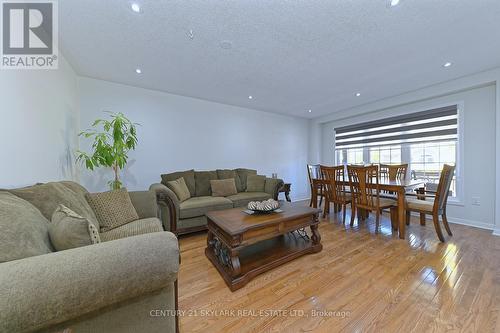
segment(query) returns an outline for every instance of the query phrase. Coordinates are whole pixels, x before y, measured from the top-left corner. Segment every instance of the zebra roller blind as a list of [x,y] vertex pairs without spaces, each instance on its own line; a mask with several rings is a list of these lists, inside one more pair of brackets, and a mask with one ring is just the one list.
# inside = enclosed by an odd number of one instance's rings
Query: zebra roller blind
[[414,143],[434,141],[444,141],[457,140],[458,130],[458,106],[456,105],[446,107],[377,120],[359,124],[335,128],[335,140],[336,150],[341,149],[356,148],[374,146],[397,145],[408,143]]

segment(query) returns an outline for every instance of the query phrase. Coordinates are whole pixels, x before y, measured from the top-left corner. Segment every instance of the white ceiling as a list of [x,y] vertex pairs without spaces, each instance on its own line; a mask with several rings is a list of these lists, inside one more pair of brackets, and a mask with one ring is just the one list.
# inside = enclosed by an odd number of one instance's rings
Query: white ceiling
[[[273,112],[312,118],[399,94],[487,69],[500,66],[500,0],[401,0],[400,5],[390,8],[388,0],[313,0],[291,1],[257,0],[138,0],[144,12],[138,14],[131,11],[129,0],[60,0],[59,27],[62,51],[80,75],[224,103]],[[231,49],[221,48],[221,41],[231,41]],[[441,67],[447,60],[454,64],[448,68]],[[136,67],[142,68],[142,76],[135,73]],[[193,39],[188,35],[192,29]]]

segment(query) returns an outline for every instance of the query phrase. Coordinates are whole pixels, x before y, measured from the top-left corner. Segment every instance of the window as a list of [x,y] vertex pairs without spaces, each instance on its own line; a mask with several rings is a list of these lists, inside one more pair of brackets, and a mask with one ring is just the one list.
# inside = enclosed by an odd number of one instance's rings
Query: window
[[397,146],[388,146],[370,147],[369,150],[370,154],[369,155],[369,163],[373,163],[378,164],[378,163],[387,164],[401,164],[401,146],[399,145]]
[[363,149],[347,149],[346,152],[346,160],[348,164],[363,164]]
[[[444,164],[456,165],[458,148],[458,105],[451,106],[399,116],[376,120],[371,122],[335,128],[335,155],[337,164],[354,164],[369,163],[394,164],[409,163],[409,175],[412,179],[423,180],[428,188],[436,189],[441,170]],[[457,171],[451,186],[452,197],[458,196]]]

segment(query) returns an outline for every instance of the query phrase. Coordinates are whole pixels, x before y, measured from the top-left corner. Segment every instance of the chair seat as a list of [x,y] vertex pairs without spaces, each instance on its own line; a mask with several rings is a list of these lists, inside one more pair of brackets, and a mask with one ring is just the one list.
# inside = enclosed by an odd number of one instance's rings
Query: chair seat
[[397,201],[393,199],[387,198],[382,198],[382,196],[379,200],[379,207],[382,208],[386,208],[390,207],[397,206]]
[[406,208],[409,210],[423,211],[424,212],[432,213],[433,211],[434,202],[432,201],[428,201],[409,198],[406,201]]
[[341,199],[345,199],[345,203],[350,203],[352,201],[352,197],[351,193],[345,193],[345,196],[344,197],[340,196],[339,199],[340,200],[335,200],[335,202],[340,202],[344,201]]
[[383,198],[388,199],[397,200],[397,194],[385,193],[380,193],[380,197]]

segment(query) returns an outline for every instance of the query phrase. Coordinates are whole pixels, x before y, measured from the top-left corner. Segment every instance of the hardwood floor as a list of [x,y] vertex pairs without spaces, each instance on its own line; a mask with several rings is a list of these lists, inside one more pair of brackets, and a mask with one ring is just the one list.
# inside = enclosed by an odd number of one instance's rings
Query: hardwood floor
[[396,233],[392,234],[389,216],[384,213],[379,234],[374,233],[375,217],[350,227],[342,225],[340,214],[322,220],[320,224],[323,252],[304,256],[257,277],[242,289],[231,292],[217,271],[205,256],[206,233],[182,237],[180,243],[182,261],[179,276],[179,308],[186,313],[180,319],[181,332],[393,332],[500,332],[500,237],[492,236],[490,231],[452,224],[453,237],[448,237],[444,244],[438,241],[432,222],[422,227],[416,217],[407,229],[407,240],[400,240]]

